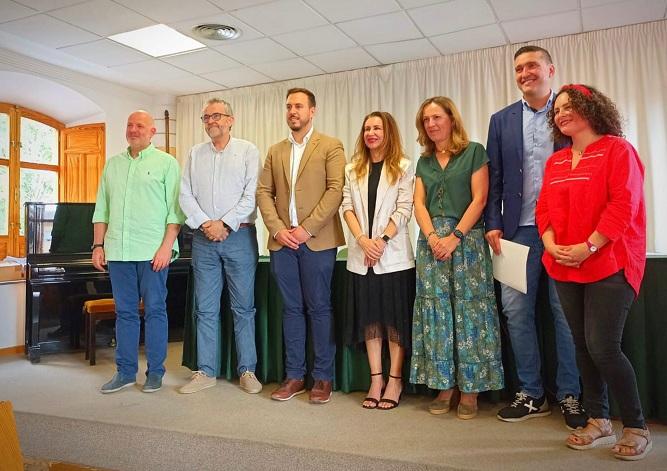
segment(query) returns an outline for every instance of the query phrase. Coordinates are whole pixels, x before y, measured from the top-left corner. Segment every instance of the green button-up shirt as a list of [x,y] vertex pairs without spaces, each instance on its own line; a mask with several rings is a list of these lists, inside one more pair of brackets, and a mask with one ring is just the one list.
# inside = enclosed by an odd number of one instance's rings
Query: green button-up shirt
[[[460,220],[472,201],[471,180],[472,174],[490,161],[482,144],[471,142],[464,150],[451,158],[447,166],[443,170],[434,155],[420,157],[416,170],[416,176],[421,178],[426,191],[426,205],[431,218],[439,216],[450,217]],[[478,228],[483,226],[483,217],[481,217],[472,228]]]
[[[106,260],[115,261],[146,261],[152,259],[163,240],[167,224],[183,224],[185,218],[178,203],[180,176],[180,169],[176,160],[170,155],[157,149],[151,144],[135,158],[130,157],[129,149],[110,158],[105,165],[98,193],[92,223],[104,223],[108,225],[104,241],[104,247]],[[178,241],[174,241],[173,260],[178,256]]]

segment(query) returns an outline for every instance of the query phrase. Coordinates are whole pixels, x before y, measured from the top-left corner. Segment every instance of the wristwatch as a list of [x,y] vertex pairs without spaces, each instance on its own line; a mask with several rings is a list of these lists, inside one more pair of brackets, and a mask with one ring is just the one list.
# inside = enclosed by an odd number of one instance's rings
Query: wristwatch
[[454,236],[461,240],[462,239],[464,238],[464,235],[460,230],[456,229],[452,232]]
[[104,248],[104,244],[102,243],[98,243],[100,244],[93,244],[91,247],[91,251],[95,250],[94,249],[99,247],[100,248]]
[[588,240],[585,241],[589,251],[591,254],[595,254],[598,250],[598,247],[594,245]]
[[386,234],[383,234],[381,237],[382,240],[386,243],[388,243],[390,241],[390,237]]

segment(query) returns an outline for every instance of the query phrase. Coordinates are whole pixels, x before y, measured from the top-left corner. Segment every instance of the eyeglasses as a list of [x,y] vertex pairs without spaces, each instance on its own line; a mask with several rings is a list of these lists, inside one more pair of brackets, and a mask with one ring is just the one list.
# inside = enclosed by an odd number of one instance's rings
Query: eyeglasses
[[221,113],[214,113],[210,115],[204,114],[206,115],[201,116],[201,121],[205,123],[211,121],[219,121],[223,116],[227,117],[231,117],[232,116],[227,114]]

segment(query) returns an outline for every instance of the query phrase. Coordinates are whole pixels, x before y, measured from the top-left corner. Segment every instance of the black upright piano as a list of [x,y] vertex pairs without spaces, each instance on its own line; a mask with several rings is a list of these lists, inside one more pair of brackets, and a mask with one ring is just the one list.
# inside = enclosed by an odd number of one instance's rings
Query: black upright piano
[[[92,217],[94,209],[94,203],[26,203],[26,222],[25,231],[27,250],[25,350],[30,362],[39,363],[42,353],[77,351],[81,350],[83,330],[82,307],[86,300],[112,297],[108,272],[99,272],[92,266],[90,249],[93,239]],[[179,235],[180,257],[169,267],[167,307],[169,318],[169,341],[182,340],[185,310],[187,299],[187,284],[191,255],[192,232],[185,227]],[[108,343],[109,338],[103,335],[97,340]]]

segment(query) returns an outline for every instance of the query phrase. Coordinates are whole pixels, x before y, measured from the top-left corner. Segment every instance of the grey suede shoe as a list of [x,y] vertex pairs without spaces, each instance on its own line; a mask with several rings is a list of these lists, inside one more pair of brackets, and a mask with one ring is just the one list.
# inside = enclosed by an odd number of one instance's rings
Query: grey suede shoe
[[104,394],[114,393],[128,387],[132,386],[136,384],[136,380],[134,378],[130,379],[122,378],[119,373],[116,373],[112,379],[101,387],[100,392]]
[[162,377],[156,374],[148,374],[146,381],[142,388],[142,392],[146,393],[150,393],[155,392],[161,389],[162,385]]

